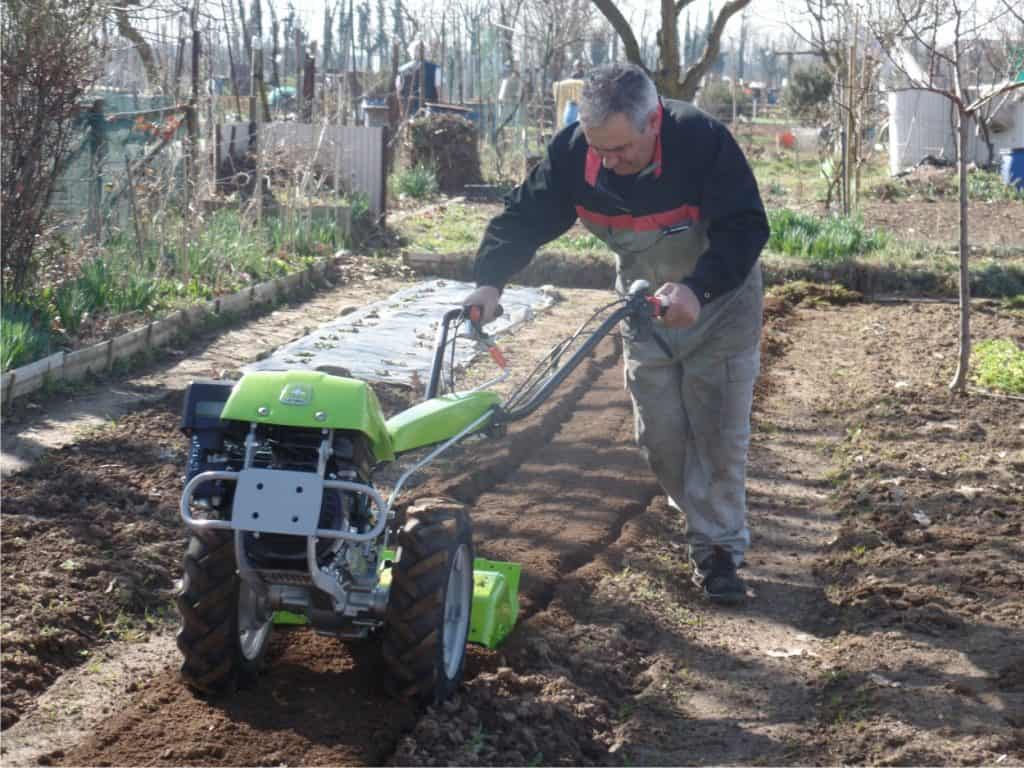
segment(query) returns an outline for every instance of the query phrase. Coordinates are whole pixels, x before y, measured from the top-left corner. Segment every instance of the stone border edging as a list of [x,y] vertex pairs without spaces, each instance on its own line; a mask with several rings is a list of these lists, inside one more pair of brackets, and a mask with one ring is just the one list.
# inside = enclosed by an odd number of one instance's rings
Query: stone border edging
[[321,260],[298,272],[248,287],[236,292],[190,306],[139,328],[79,350],[58,352],[0,375],[0,401],[6,409],[14,400],[39,390],[48,382],[80,380],[89,374],[110,371],[115,363],[127,360],[136,354],[165,346],[179,333],[186,333],[206,317],[228,314],[242,314],[269,303],[280,295],[286,296],[314,283],[317,278],[323,279],[329,267],[337,262],[348,251],[339,251],[330,258]]

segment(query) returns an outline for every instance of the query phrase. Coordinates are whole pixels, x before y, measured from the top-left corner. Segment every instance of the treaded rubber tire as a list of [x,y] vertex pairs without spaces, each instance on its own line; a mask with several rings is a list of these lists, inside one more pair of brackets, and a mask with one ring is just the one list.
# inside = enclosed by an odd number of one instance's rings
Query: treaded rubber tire
[[444,658],[444,619],[449,577],[458,549],[465,545],[469,568],[468,593],[462,599],[467,612],[471,609],[473,584],[472,575],[473,551],[471,525],[465,509],[459,503],[440,499],[420,501],[409,509],[405,524],[399,533],[385,622],[382,653],[389,672],[391,692],[401,698],[413,700],[422,705],[436,704],[450,696],[461,682],[469,627],[468,614],[465,633],[452,644],[461,655],[454,674],[448,675]]
[[251,683],[262,669],[272,630],[268,631],[257,653],[247,659],[241,648],[239,634],[239,596],[241,584],[236,569],[233,533],[229,531],[207,530],[192,530],[190,534],[186,553],[183,559],[183,576],[176,598],[181,624],[176,640],[184,659],[180,672],[185,683],[195,690],[207,693],[216,693]]

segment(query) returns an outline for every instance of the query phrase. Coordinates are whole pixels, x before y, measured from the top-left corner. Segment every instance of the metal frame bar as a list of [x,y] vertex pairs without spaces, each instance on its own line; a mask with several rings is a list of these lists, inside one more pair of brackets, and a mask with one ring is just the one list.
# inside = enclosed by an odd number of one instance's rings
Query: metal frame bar
[[[323,488],[351,491],[369,496],[379,511],[376,522],[371,530],[361,533],[317,528],[313,538],[330,538],[358,542],[365,542],[377,538],[383,531],[387,523],[391,507],[375,489],[364,484],[338,480],[323,480]],[[183,491],[180,504],[180,512],[183,522],[190,528],[198,530],[204,529],[235,530],[230,521],[193,518],[190,511],[191,499],[197,487],[204,482],[216,480],[237,481],[240,472],[219,470],[200,473],[191,479],[186,485]]]
[[488,420],[494,418],[499,409],[494,408],[488,411],[450,439],[439,446],[413,465],[400,476],[389,497],[388,507],[391,508],[401,488],[412,475],[439,455],[479,427]]

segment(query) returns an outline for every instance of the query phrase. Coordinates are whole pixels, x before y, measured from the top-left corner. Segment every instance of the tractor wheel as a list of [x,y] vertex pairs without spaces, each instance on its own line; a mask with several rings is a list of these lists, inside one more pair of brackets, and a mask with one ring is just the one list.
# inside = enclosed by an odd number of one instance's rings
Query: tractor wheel
[[393,692],[403,698],[412,699],[423,705],[435,704],[447,698],[461,682],[472,605],[474,556],[470,521],[465,509],[456,502],[430,498],[409,508],[405,525],[399,533],[385,622],[383,656],[390,670]]
[[201,692],[219,692],[236,685],[244,685],[254,680],[262,667],[273,629],[272,612],[260,595],[237,576],[233,532],[212,530],[193,530],[190,535],[183,563],[183,578],[175,600],[182,619],[176,642],[184,658],[180,673],[187,685]]

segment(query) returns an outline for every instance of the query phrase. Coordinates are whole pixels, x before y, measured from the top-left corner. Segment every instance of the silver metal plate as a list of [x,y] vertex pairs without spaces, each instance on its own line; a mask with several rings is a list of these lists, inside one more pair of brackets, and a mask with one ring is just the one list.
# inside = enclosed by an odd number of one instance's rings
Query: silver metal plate
[[315,534],[320,514],[323,494],[323,480],[315,474],[295,471],[260,469],[250,469],[239,472],[232,510],[232,527],[237,530],[310,536]]

